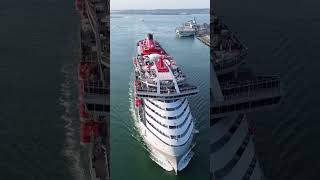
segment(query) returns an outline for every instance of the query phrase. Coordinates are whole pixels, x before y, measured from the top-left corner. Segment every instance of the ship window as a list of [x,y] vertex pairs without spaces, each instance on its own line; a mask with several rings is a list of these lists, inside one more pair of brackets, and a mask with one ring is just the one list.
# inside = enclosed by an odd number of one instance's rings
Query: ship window
[[221,179],[228,174],[237,163],[240,159],[247,146],[249,142],[250,134],[247,134],[244,141],[237,151],[235,155],[233,157],[223,168],[219,169],[214,173],[216,178],[219,179]]
[[108,105],[94,104],[87,104],[87,107],[89,111],[97,111],[110,112],[110,106]]
[[175,117],[170,117],[164,116],[157,112],[147,105],[145,104],[146,107],[153,112],[159,116],[165,119],[172,120],[173,119],[177,119],[181,117],[184,113],[188,107],[187,105],[184,110],[182,111],[184,112],[180,112],[182,113]]
[[211,118],[210,121],[210,126],[212,126],[218,122],[221,118]]
[[168,126],[164,124],[163,124],[160,122],[155,118],[149,114],[150,113],[145,112],[147,115],[148,116],[158,123],[159,124],[164,127],[168,128]]
[[227,133],[221,138],[217,141],[210,145],[211,153],[213,153],[217,151],[227,143],[230,139],[236,130],[238,129],[239,125],[243,119],[243,115],[239,115],[238,117],[232,125],[228,132],[229,133]]

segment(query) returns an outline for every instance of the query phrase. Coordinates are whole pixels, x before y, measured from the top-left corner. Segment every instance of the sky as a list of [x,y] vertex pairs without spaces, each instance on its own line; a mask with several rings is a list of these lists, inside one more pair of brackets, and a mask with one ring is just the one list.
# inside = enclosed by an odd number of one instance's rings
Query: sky
[[134,9],[189,9],[206,8],[210,8],[210,0],[110,0],[110,1],[111,10],[115,10]]

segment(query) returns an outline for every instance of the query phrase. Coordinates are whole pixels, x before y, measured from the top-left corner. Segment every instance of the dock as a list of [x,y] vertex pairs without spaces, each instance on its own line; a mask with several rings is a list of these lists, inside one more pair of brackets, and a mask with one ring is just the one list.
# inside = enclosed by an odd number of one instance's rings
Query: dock
[[210,25],[209,25],[205,23],[204,23],[201,28],[197,29],[196,35],[197,39],[199,39],[201,42],[210,47]]
[[210,47],[210,35],[208,34],[202,34],[200,35],[195,36],[198,38],[196,39],[198,39],[206,45]]
[[[193,20],[190,20],[183,24],[183,26],[181,27],[176,28],[176,34],[178,29],[178,32],[187,32],[191,29],[193,33],[192,36],[196,36],[201,42],[210,47],[210,25],[206,23],[201,24],[197,24],[195,17]],[[189,34],[188,32],[186,36],[190,34],[191,36],[190,32]],[[186,30],[187,28],[188,30],[188,31]]]

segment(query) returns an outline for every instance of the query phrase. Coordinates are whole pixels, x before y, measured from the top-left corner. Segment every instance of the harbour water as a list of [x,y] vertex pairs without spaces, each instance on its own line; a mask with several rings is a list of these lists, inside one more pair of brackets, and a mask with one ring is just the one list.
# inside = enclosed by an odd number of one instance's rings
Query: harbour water
[[27,180],[36,179],[58,180],[85,179],[85,172],[82,168],[81,151],[79,144],[79,121],[77,116],[76,93],[74,77],[75,73],[74,60],[75,48],[79,46],[78,35],[78,18],[72,1],[57,0],[53,1],[47,0],[34,0],[30,1],[3,1],[0,8],[0,20],[2,24],[0,30],[0,81],[0,132],[2,139],[0,146],[0,179],[23,179]]
[[[181,179],[185,180],[197,178],[198,179],[209,179],[208,143],[206,131],[209,124],[209,65],[210,49],[196,38],[186,38],[180,39],[175,36],[175,28],[182,25],[180,24],[195,17],[200,23],[209,22],[209,14],[181,15],[148,15],[112,14],[111,17],[111,85],[111,111],[110,115],[111,127],[111,179],[151,179],[155,180],[159,179]],[[171,172],[167,172],[155,163],[151,159],[134,125],[135,120],[132,115],[131,101],[133,68],[132,61],[136,51],[136,44],[137,40],[144,39],[147,33],[153,33],[155,38],[172,57],[174,57],[178,64],[186,74],[192,84],[198,85],[200,89],[200,94],[190,99],[191,112],[196,119],[196,127],[200,132],[196,138],[197,145],[195,149],[195,155],[186,168],[176,176]]]

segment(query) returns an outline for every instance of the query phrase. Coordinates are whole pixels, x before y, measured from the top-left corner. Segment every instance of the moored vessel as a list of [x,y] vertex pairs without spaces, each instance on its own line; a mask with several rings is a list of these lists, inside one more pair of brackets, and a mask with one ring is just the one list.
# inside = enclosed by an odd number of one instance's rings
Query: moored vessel
[[197,31],[199,27],[199,25],[197,23],[195,18],[192,20],[190,20],[184,23],[181,27],[177,27],[175,31],[178,37],[188,37],[196,35]]

